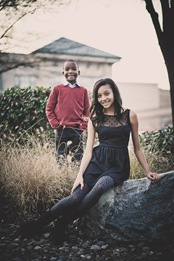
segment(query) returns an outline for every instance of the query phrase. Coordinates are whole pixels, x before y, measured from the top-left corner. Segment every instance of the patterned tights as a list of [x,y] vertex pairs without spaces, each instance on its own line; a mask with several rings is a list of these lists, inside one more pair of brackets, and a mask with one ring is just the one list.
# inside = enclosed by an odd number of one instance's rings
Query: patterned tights
[[107,191],[111,188],[114,187],[114,182],[112,178],[108,176],[102,176],[92,188],[89,185],[85,184],[82,190],[79,185],[79,187],[75,188],[77,189],[70,195],[62,199],[58,202],[51,208],[51,212],[58,218],[60,216],[70,216],[72,217],[68,218],[73,220],[84,214],[84,213],[97,203],[100,197]]

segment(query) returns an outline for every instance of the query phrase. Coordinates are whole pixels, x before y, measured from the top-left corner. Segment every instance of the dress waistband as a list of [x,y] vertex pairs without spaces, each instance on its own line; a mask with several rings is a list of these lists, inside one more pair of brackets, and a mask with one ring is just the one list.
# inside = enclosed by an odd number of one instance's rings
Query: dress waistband
[[129,147],[125,146],[117,146],[119,145],[114,146],[112,143],[112,145],[103,143],[99,143],[99,145],[98,146],[112,148],[122,149],[126,149]]

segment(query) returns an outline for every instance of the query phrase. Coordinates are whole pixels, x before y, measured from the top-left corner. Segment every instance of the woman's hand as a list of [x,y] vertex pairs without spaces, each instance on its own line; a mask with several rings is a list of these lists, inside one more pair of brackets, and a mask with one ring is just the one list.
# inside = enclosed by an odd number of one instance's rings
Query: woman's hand
[[82,190],[84,186],[84,181],[82,176],[77,176],[76,180],[75,181],[71,190],[71,195],[73,193],[76,188],[80,185]]
[[153,182],[157,182],[160,178],[159,174],[158,173],[154,173],[150,172],[147,174],[147,178],[151,180]]

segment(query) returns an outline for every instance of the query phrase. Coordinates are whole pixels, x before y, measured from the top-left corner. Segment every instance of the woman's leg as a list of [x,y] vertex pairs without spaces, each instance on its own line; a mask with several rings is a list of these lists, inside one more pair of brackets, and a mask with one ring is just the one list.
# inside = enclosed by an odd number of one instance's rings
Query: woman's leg
[[33,236],[39,233],[43,228],[56,219],[60,216],[65,216],[72,213],[75,206],[79,204],[79,203],[90,190],[89,186],[85,184],[84,188],[81,190],[80,186],[75,190],[73,194],[64,198],[59,201],[50,209],[45,212],[41,217],[36,220],[33,220],[26,223],[21,224],[21,235],[26,237]]
[[74,192],[74,193],[67,197],[62,199],[57,203],[48,211],[42,216],[38,219],[38,220],[27,223],[23,227],[23,234],[27,236],[27,233],[32,235],[33,233],[36,234],[45,226],[56,219],[61,216],[63,216],[63,221],[65,225],[67,225],[72,221],[83,215],[88,210],[97,203],[100,197],[107,191],[114,186],[114,182],[112,178],[107,176],[103,176],[103,177],[98,180],[98,181],[92,189],[87,185],[85,184],[84,188],[82,190],[79,186]]
[[64,241],[66,229],[71,222],[76,219],[79,218],[80,214],[79,209],[78,211],[77,207],[80,203],[80,202],[90,190],[91,188],[86,184],[85,184],[83,189],[81,190],[80,186],[75,190],[73,194],[67,197],[62,199],[51,208],[51,212],[57,217],[56,223],[55,221],[55,226],[52,232],[52,240],[56,242],[57,243],[61,243]]
[[82,215],[93,206],[97,203],[100,198],[105,192],[109,190],[109,189],[114,187],[114,181],[111,177],[107,176],[104,176],[100,178],[91,190],[83,199],[78,206],[78,209],[79,211]]
[[80,188],[80,186],[76,188],[76,190],[70,195],[60,200],[50,209],[52,214],[57,217],[63,215],[70,213],[70,211],[74,209],[74,207],[78,206],[78,205],[89,192],[91,189],[89,185],[85,184],[84,185],[83,189]]
[[[87,191],[87,189],[83,195],[83,198],[84,199],[78,201],[78,205],[77,203],[74,208],[68,210],[70,211],[60,219],[57,220],[56,224],[56,228],[54,232],[54,236],[56,240],[60,239],[59,235],[62,234],[59,232],[63,229],[74,220],[80,217],[85,214],[85,212],[95,205],[103,194],[111,188],[114,187],[114,182],[112,178],[108,176],[104,176],[102,177],[101,177],[92,189]],[[78,196],[78,193],[75,195]],[[84,196],[84,194],[85,194],[87,195]]]
[[[53,230],[52,237],[53,241],[59,243],[63,242],[64,238],[64,234],[66,230],[66,227],[74,220],[75,220],[85,214],[85,212],[95,205],[103,194],[111,188],[114,187],[114,182],[112,178],[108,176],[102,176],[104,177],[100,178],[93,188],[91,190],[85,191],[83,199],[78,201],[78,204],[73,208],[65,215],[64,215],[59,219],[56,221],[55,225],[55,229]],[[78,193],[75,195],[78,196]]]
[[[62,243],[64,240],[65,232],[68,225],[74,220],[75,220],[85,214],[85,212],[95,205],[103,194],[111,188],[114,187],[114,182],[112,178],[108,176],[102,176],[104,177],[100,178],[93,188],[90,190],[89,186],[85,185],[85,190],[81,190],[79,187],[73,194],[71,199],[71,197],[69,198],[70,202],[67,202],[67,198],[61,200],[57,203],[58,204],[53,206],[52,211],[55,211],[55,213],[61,213],[59,212],[63,210],[63,212],[60,212],[64,215],[59,219],[58,218],[55,224],[55,227],[52,233],[52,240],[58,243]],[[68,211],[66,213],[65,209],[65,206]],[[72,201],[76,203],[72,205]]]
[[[66,208],[69,210],[65,213],[66,212],[63,213],[62,211],[63,216],[62,221],[67,224],[76,219],[80,217],[85,214],[85,212],[95,205],[103,194],[111,188],[114,187],[114,182],[112,178],[108,176],[104,176],[100,178],[92,189],[86,189],[83,194],[83,198],[82,196],[78,201],[78,203],[76,199],[76,204],[70,206],[74,206],[72,208],[70,207]],[[79,196],[77,192],[75,196]],[[89,188],[87,185],[85,186],[88,188]],[[61,199],[60,203],[62,201]],[[70,203],[66,204],[69,205],[69,204]],[[59,206],[59,201],[58,204]]]

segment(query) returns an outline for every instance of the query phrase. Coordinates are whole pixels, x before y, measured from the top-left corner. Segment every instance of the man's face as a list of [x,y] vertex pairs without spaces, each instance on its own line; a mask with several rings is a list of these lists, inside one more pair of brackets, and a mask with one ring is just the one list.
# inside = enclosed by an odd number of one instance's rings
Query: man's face
[[78,70],[78,66],[75,62],[71,61],[68,61],[64,63],[63,72],[62,72],[67,80],[69,82],[73,84],[76,82],[77,77],[80,73],[79,68]]

